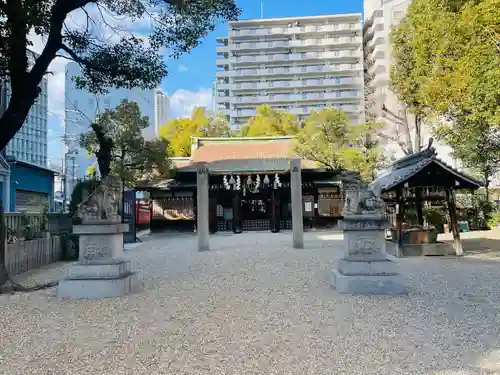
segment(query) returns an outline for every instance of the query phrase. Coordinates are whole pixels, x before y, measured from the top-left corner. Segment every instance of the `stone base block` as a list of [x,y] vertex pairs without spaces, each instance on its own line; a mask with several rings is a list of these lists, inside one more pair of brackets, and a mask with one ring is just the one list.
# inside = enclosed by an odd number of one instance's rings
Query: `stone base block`
[[387,259],[374,261],[352,261],[341,259],[338,264],[338,271],[345,275],[367,275],[371,276],[386,275],[396,275],[398,274],[394,263]]
[[376,295],[400,295],[405,293],[406,289],[404,283],[404,279],[400,274],[386,275],[346,275],[342,273],[337,269],[332,269],[332,284],[340,293],[345,294]]
[[131,273],[131,266],[130,261],[110,261],[106,263],[92,264],[76,264],[71,267],[69,271],[69,279],[114,279],[119,278],[124,275]]
[[68,299],[99,299],[107,297],[118,297],[130,294],[139,290],[139,281],[136,273],[128,273],[118,278],[84,279],[64,279],[59,282],[58,289],[58,297]]

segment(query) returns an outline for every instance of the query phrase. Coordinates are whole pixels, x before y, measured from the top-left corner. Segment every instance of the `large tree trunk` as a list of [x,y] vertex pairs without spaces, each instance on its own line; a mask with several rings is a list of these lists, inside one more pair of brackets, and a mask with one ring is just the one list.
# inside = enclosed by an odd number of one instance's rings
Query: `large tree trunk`
[[417,112],[415,115],[415,138],[416,136],[415,143],[415,150],[413,151],[417,152],[421,151],[422,147],[422,143],[423,139],[422,138],[421,119],[421,115]]

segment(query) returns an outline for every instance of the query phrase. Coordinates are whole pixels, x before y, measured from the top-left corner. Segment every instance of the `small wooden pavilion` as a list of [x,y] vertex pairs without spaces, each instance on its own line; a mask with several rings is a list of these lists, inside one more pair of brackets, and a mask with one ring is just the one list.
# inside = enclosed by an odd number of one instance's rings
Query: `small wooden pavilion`
[[483,186],[481,182],[463,173],[448,165],[438,158],[431,141],[428,148],[398,160],[393,164],[371,184],[378,187],[382,193],[382,197],[389,207],[394,207],[395,217],[395,240],[400,250],[403,245],[403,220],[405,213],[405,207],[413,205],[416,211],[417,221],[423,233],[425,230],[424,225],[423,202],[445,201],[448,210],[450,222],[450,228],[453,234],[454,241],[453,245],[456,255],[462,255],[463,251],[460,239],[459,228],[457,220],[455,195],[457,190],[466,190],[473,191]]

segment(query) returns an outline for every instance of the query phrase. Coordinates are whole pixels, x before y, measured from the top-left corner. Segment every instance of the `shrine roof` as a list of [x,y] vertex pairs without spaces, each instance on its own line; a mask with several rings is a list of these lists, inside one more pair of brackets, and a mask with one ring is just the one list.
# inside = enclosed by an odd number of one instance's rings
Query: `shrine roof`
[[[446,186],[454,186],[458,188],[476,189],[484,185],[483,183],[464,173],[457,170],[438,158],[434,148],[430,147],[429,148],[407,156],[398,160],[392,164],[377,178],[370,185],[380,187],[382,192],[389,191],[411,180],[420,179],[432,182],[434,187],[446,181]],[[436,177],[442,177],[440,180]],[[416,183],[420,186],[424,186],[423,185]]]
[[[202,163],[204,163],[209,170],[211,174],[249,173],[249,174],[266,172],[269,173],[284,173],[289,171],[291,158],[267,158],[251,159],[248,158],[244,159],[235,159],[217,160],[205,163],[205,162],[197,162],[185,167],[177,169],[180,172],[196,172],[198,166]],[[308,169],[306,163],[302,162],[302,169]]]
[[[297,156],[294,152],[294,138],[290,136],[281,136],[279,137],[233,137],[219,138],[197,137],[193,138],[193,147],[191,159],[193,164],[200,163],[209,163],[208,168],[214,170],[223,170],[229,172],[235,172],[248,171],[259,172],[263,171],[288,170],[288,160]],[[301,160],[302,168],[307,169],[313,169],[317,167],[316,163],[306,160]]]

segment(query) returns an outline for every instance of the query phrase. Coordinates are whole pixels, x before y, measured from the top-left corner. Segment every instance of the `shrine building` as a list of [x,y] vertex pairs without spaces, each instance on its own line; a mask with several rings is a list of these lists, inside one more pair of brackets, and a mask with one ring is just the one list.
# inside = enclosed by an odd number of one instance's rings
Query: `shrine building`
[[[138,190],[149,190],[152,204],[151,231],[165,230],[179,232],[192,232],[196,231],[197,191],[196,181],[199,165],[205,165],[209,172],[209,212],[208,216],[210,232],[231,231],[238,233],[244,231],[267,230],[275,232],[292,228],[290,177],[290,161],[298,158],[294,151],[295,138],[288,136],[279,137],[244,137],[220,138],[198,137],[192,138],[191,158],[172,158],[175,174],[173,179],[151,182],[138,186]],[[304,229],[336,227],[343,214],[343,200],[339,173],[324,168],[308,160],[301,160],[302,195]]]

